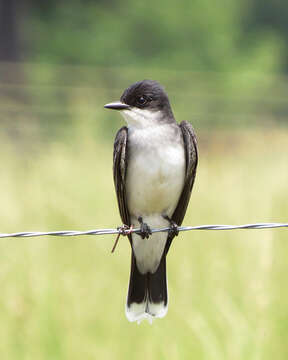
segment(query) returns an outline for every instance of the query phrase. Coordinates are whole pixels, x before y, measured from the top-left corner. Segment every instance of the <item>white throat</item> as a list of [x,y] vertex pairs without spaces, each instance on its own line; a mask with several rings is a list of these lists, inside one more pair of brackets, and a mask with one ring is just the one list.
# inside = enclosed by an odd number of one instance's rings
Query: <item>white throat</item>
[[152,111],[147,109],[141,109],[134,107],[132,107],[128,110],[122,110],[121,113],[128,125],[137,128],[144,128],[148,127],[153,126],[156,124],[158,124],[162,117],[162,114],[160,110],[156,111]]

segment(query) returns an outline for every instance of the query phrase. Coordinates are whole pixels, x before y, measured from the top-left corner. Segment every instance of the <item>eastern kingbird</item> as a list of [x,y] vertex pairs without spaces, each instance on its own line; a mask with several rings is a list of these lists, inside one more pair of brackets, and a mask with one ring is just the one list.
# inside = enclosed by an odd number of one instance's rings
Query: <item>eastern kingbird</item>
[[[116,135],[114,146],[113,163],[114,180],[120,214],[124,224],[129,226],[140,227],[140,234],[135,233],[128,235],[132,250],[131,270],[126,309],[126,315],[129,321],[140,321],[144,319],[151,321],[156,317],[162,318],[166,315],[168,307],[168,300],[166,274],[166,256],[173,239],[178,233],[178,227],[182,222],[185,215],[195,178],[198,158],[196,138],[191,123],[184,121],[177,125],[166,92],[158,82],[150,80],[144,80],[135,83],[125,90],[121,97],[120,102],[108,103],[105,108],[117,110],[123,115],[128,125],[121,128]],[[151,234],[151,228],[160,228],[169,227],[169,232],[160,232]]]

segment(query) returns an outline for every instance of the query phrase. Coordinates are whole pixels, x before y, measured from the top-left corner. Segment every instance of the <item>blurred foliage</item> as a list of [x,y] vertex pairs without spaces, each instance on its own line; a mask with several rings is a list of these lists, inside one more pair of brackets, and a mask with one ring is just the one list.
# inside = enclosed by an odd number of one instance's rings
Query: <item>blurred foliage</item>
[[[287,36],[288,32],[287,27],[275,27],[272,21],[270,27],[258,17],[257,11],[262,8],[262,14],[271,10],[264,7],[256,0],[252,1],[222,0],[215,2],[209,0],[199,1],[182,0],[177,2],[172,0],[122,1],[85,1],[77,0],[69,1],[48,2],[32,2],[31,13],[26,17],[25,28],[30,51],[27,56],[34,61],[65,63],[127,66],[131,65],[164,67],[177,70],[243,72],[248,71],[280,71],[284,62],[283,57],[288,55]],[[287,3],[274,2],[271,6],[281,12],[282,8],[287,11],[288,7]]]
[[[0,64],[0,118],[14,119],[13,126],[19,130],[18,117],[22,124],[36,124],[45,135],[60,134],[62,129],[68,133],[79,114],[86,113],[92,124],[92,114],[95,108],[102,108],[104,103],[118,99],[124,89],[133,82],[146,78],[158,80],[167,88],[177,120],[191,120],[197,128],[215,126],[241,126],[268,125],[276,121],[282,124],[287,124],[288,109],[287,94],[288,90],[287,79],[283,74],[286,70],[288,53],[287,28],[283,19],[288,7],[287,3],[279,1],[271,5],[254,0],[250,1],[222,0],[215,2],[182,0],[177,2],[170,0],[148,1],[96,1],[66,0],[43,2],[28,0],[20,5],[14,0],[10,10],[15,16],[14,22],[9,23],[14,35],[6,44],[20,46],[21,57],[26,63],[11,64],[7,63]],[[105,136],[115,129],[108,119],[108,112],[97,113],[97,120]],[[97,128],[94,116],[94,130]],[[9,8],[7,0],[2,0]],[[60,128],[53,127],[57,123]]]
[[1,13],[7,24],[3,29],[11,29],[12,38],[1,36],[7,43],[2,52],[10,45],[11,54],[20,52],[23,63],[0,63],[0,119],[9,132],[14,134],[22,128],[37,128],[47,136],[70,132],[77,117],[86,113],[87,117],[81,116],[82,121],[89,121],[93,131],[100,131],[104,137],[115,130],[107,112],[97,112],[97,120],[92,114],[106,102],[118,99],[124,89],[133,82],[146,78],[158,80],[166,87],[177,119],[192,121],[197,128],[237,126],[243,127],[259,125],[268,126],[276,121],[280,124],[287,124],[288,108],[287,96],[288,82],[286,77],[288,52],[286,15],[288,10],[287,2],[279,1],[272,3],[257,1],[221,0],[214,3],[210,0],[198,1],[181,0],[177,2],[171,0],[123,1],[117,0],[99,1],[64,0],[44,2],[29,0],[20,4],[16,1],[1,0],[14,17],[11,21]]

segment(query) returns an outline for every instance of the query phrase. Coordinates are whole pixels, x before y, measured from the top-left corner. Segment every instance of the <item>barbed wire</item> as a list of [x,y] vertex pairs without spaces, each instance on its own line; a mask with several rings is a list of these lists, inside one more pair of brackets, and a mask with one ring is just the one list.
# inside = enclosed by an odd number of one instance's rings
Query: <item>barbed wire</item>
[[[19,237],[29,237],[52,236],[69,236],[104,235],[111,235],[115,234],[126,235],[132,233],[140,233],[140,228],[130,229],[129,227],[123,228],[123,226],[116,229],[95,229],[84,231],[67,230],[57,231],[37,232],[29,231],[25,232],[7,233],[0,233],[0,238]],[[208,225],[188,226],[184,226],[178,227],[179,231],[206,230],[224,230],[247,229],[258,229],[281,228],[288,228],[288,223],[254,223],[256,224],[232,225]],[[163,228],[159,228],[151,229],[151,233],[163,232],[167,232],[171,229],[168,226]]]

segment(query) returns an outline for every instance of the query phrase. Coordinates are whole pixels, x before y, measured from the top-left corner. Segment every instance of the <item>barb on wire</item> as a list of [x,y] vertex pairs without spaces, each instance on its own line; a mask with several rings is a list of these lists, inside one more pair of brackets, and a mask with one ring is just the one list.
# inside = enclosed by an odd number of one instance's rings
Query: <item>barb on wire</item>
[[[86,231],[79,231],[69,230],[61,231],[39,232],[34,232],[30,231],[28,232],[6,233],[0,233],[0,238],[17,237],[29,237],[52,236],[71,236],[94,235],[108,235],[119,234],[124,236],[131,233],[140,233],[140,228],[132,228],[127,226],[126,228],[122,226],[116,229],[94,229]],[[178,227],[178,231],[204,230],[223,230],[246,229],[257,229],[280,228],[288,228],[288,223],[254,223],[256,224],[232,225],[210,225],[188,226],[184,226]],[[152,233],[161,232],[168,232],[170,228],[169,227],[160,228],[152,229]]]

